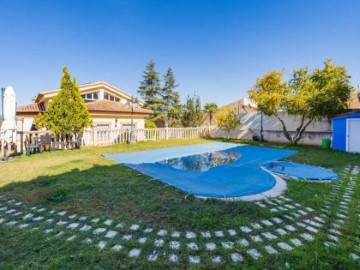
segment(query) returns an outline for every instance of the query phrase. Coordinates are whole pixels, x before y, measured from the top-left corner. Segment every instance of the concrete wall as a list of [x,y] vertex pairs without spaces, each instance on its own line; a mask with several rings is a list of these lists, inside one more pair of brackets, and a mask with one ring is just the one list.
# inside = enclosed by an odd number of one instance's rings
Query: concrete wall
[[[254,135],[260,136],[261,122],[261,117],[260,113],[245,113],[238,115],[242,122],[236,129],[232,130],[228,134],[228,131],[217,128],[213,128],[211,132],[211,137],[225,137],[251,140]],[[298,143],[302,144],[320,145],[323,138],[331,138],[332,134],[331,127],[331,121],[324,119],[323,120],[314,122],[309,125],[304,133],[302,140]],[[264,115],[263,118],[263,134],[265,140],[275,142],[288,142],[283,133],[282,125],[274,115],[269,117]],[[282,117],[290,134],[295,134],[296,129],[300,124],[300,117],[289,116],[282,112]]]

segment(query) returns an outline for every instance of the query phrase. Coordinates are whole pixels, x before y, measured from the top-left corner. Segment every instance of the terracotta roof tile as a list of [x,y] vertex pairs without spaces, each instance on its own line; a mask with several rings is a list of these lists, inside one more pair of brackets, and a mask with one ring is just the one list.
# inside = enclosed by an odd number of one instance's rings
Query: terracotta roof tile
[[[87,108],[90,113],[93,112],[104,112],[125,113],[131,113],[131,108],[128,107],[123,104],[120,103],[107,100],[99,100],[92,102],[86,103]],[[20,113],[34,113],[45,112],[45,107],[43,103],[34,103],[32,104],[17,106],[16,112]],[[152,114],[153,112],[154,111],[142,108],[134,108],[134,113],[143,114]]]
[[[114,112],[131,113],[131,108],[128,107],[123,104],[120,103],[107,100],[100,100],[96,101],[87,103],[86,104],[87,107],[89,112]],[[147,114],[152,114],[153,112],[154,111],[142,108],[134,108],[134,113]]]
[[32,103],[32,104],[17,106],[16,111],[17,112],[32,113],[36,113],[45,112],[45,107],[43,103]]

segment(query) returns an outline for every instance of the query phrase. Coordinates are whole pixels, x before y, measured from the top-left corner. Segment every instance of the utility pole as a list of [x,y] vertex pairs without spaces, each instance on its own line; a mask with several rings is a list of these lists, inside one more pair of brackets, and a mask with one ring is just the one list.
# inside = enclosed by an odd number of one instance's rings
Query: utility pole
[[260,140],[263,141],[264,141],[263,130],[263,112],[261,112],[261,125],[260,136]]

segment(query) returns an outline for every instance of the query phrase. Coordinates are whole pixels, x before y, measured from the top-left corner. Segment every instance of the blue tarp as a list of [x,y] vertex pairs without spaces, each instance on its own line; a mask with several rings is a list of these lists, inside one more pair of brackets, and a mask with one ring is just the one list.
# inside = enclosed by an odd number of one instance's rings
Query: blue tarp
[[177,157],[186,156],[224,150],[232,148],[239,146],[239,144],[225,143],[217,142],[209,143],[192,145],[159,149],[143,151],[125,153],[117,154],[105,154],[104,156],[115,161],[119,163],[132,164],[153,163],[163,161],[164,159],[168,159]]
[[337,174],[332,171],[333,170],[326,169],[316,166],[307,165],[294,163],[290,162],[278,161],[280,162],[270,162],[264,165],[264,168],[274,173],[280,174],[285,176],[309,180],[334,180],[337,178]]
[[[118,154],[107,154],[106,157],[150,176],[160,181],[197,196],[219,198],[244,196],[264,192],[272,188],[276,182],[274,177],[259,167],[266,162],[282,159],[294,154],[298,151],[233,144],[223,143],[209,143],[206,144],[177,147],[156,150]],[[158,163],[165,159],[224,150],[237,152],[241,155],[238,160],[231,164],[214,167],[204,172],[179,170],[165,164]]]

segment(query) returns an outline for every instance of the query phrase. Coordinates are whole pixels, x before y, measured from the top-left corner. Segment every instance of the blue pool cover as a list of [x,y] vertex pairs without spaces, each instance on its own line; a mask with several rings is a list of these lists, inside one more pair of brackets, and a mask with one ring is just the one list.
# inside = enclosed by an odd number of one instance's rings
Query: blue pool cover
[[[106,157],[143,173],[188,193],[194,194],[195,196],[219,198],[236,197],[255,194],[267,191],[275,185],[276,181],[273,176],[260,168],[261,165],[267,162],[282,159],[291,156],[298,151],[243,145],[216,142],[204,144],[145,151],[117,154],[109,154],[103,155]],[[239,158],[234,162],[230,164],[217,166],[205,171],[180,170],[167,165],[161,162],[167,159],[204,153],[209,153],[223,150],[240,153]]]
[[279,161],[277,162],[270,162],[264,165],[264,168],[274,173],[283,175],[289,177],[302,179],[309,180],[334,180],[337,178],[337,174],[330,170],[315,166],[309,165],[300,164],[289,162]]

